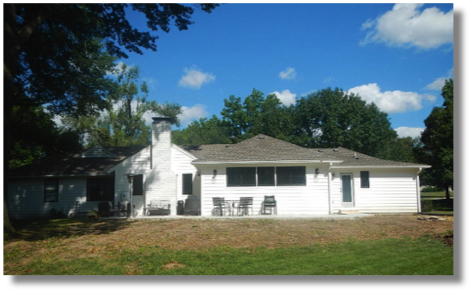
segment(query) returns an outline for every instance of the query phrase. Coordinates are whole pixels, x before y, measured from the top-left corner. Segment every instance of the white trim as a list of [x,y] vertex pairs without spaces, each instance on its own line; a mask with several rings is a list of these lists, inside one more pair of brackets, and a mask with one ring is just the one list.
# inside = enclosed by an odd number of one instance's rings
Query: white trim
[[176,149],[186,155],[192,158],[193,160],[198,159],[198,158],[193,155],[182,148],[174,144],[172,144],[172,147]]
[[374,168],[388,168],[392,169],[397,168],[415,168],[420,169],[427,168],[431,168],[431,166],[427,165],[420,165],[418,166],[334,166],[331,168],[336,169],[364,169],[369,168],[373,169]]
[[237,164],[247,164],[251,165],[258,164],[304,164],[325,163],[341,163],[344,161],[338,161],[318,160],[289,160],[285,161],[237,161],[221,162],[217,161],[209,162],[201,162],[197,161],[195,162],[191,162],[191,164],[196,165],[216,165]]

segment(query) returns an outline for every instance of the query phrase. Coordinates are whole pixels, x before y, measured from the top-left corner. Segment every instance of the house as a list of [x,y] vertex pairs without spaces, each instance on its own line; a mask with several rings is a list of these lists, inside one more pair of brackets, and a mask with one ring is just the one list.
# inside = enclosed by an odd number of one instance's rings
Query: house
[[155,117],[152,130],[152,144],[148,146],[116,147],[94,147],[79,153],[44,161],[40,164],[27,166],[15,170],[8,176],[7,203],[10,217],[14,219],[48,217],[52,208],[61,210],[68,215],[78,211],[85,212],[98,208],[100,202],[133,201],[138,217],[146,214],[147,205],[153,202],[169,202],[171,215],[177,215],[178,201],[186,202],[191,196],[200,200],[199,211],[202,216],[213,215],[213,197],[223,197],[227,200],[238,200],[242,197],[253,197],[252,213],[259,214],[264,195],[274,195],[277,201],[278,214],[293,215],[337,214],[343,212],[371,212],[376,213],[420,212],[419,174],[422,169],[431,167],[426,165],[388,161],[361,154],[341,147],[332,149],[309,149],[264,135],[259,135],[236,144],[222,144],[183,146],[174,145],[171,141],[171,124],[169,118]]

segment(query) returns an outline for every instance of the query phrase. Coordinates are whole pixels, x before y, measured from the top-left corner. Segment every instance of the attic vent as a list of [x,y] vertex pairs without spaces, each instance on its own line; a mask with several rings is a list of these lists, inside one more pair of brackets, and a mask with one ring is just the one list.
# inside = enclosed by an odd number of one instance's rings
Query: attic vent
[[261,135],[257,138],[261,139],[265,139],[265,136]]
[[355,154],[354,152],[354,157],[355,159],[359,159],[356,152]]
[[333,149],[334,152],[337,152],[340,151],[336,148],[337,149]]
[[322,150],[319,149],[316,151],[320,152],[324,152]]
[[108,158],[115,157],[114,155],[105,149],[99,146],[95,146],[85,151],[78,155],[79,158]]

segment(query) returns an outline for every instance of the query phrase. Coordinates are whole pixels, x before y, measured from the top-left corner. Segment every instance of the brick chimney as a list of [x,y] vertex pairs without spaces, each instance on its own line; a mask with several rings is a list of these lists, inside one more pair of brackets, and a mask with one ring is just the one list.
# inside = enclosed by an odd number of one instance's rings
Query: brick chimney
[[171,169],[171,145],[171,119],[166,117],[153,117],[152,130],[151,157],[151,171],[147,178],[147,192],[146,197],[148,205],[152,201],[169,201],[171,205],[171,214],[176,215],[177,197],[177,176]]

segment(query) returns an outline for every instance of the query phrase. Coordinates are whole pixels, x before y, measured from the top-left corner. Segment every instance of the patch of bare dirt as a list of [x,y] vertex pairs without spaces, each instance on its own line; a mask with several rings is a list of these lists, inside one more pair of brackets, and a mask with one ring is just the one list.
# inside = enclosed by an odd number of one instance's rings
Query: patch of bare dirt
[[[366,240],[372,240],[388,238],[394,238],[432,236],[443,236],[450,231],[454,241],[454,217],[449,217],[442,221],[418,220],[418,216],[412,215],[380,215],[352,220],[334,220],[308,219],[290,220],[256,219],[229,219],[217,220],[213,219],[197,220],[176,219],[170,220],[142,220],[133,222],[128,227],[120,229],[106,236],[97,236],[95,242],[104,245],[129,245],[139,243],[155,246],[166,249],[203,249],[213,247],[255,248],[262,247],[274,248],[279,247],[304,246],[321,243],[327,243],[345,241],[349,239]],[[447,243],[451,246],[455,243]]]
[[263,247],[273,248],[282,247],[303,246],[344,241],[351,239],[364,240],[375,240],[389,238],[419,237],[426,236],[440,237],[448,245],[453,245],[453,236],[447,237],[447,232],[453,230],[453,217],[448,217],[443,221],[434,221],[418,220],[416,215],[380,215],[350,220],[343,220],[299,219],[291,220],[257,219],[159,219],[124,221],[104,220],[83,225],[76,224],[66,225],[56,228],[48,228],[47,237],[39,238],[38,233],[25,226],[21,238],[4,241],[4,252],[20,247],[36,253],[41,252],[45,254],[59,255],[64,258],[90,256],[107,254],[111,250],[137,249],[143,246],[150,246],[176,250],[185,249],[206,249],[214,247],[254,248]]

